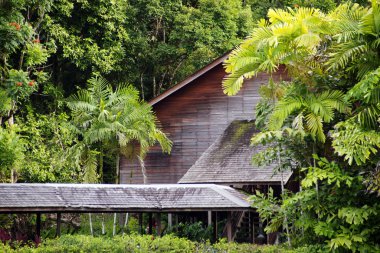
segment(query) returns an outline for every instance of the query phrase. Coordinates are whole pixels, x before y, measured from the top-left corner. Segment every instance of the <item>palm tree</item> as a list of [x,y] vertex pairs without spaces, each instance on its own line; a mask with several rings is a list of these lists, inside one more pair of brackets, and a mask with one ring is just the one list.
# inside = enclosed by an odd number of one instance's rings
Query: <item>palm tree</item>
[[332,31],[334,42],[335,42],[331,48],[328,62],[327,62],[329,69],[343,71],[349,71],[356,74],[357,78],[361,79],[368,73],[378,68],[380,60],[380,5],[376,0],[372,0],[372,5],[370,8],[361,6],[357,4],[348,3],[340,5],[330,16],[334,23]]
[[[120,153],[125,153],[132,149],[127,147],[138,145],[140,151],[138,156],[144,178],[144,183],[146,183],[146,178],[145,169],[143,165],[143,159],[149,148],[157,142],[160,144],[164,152],[170,152],[171,148],[171,142],[161,130],[156,126],[157,120],[150,105],[140,100],[138,91],[132,86],[125,84],[119,84],[114,90],[109,82],[105,79],[101,77],[93,77],[88,82],[88,89],[82,89],[68,99],[67,104],[71,110],[76,130],[82,141],[77,143],[73,148],[72,157],[84,168],[84,182],[93,182],[97,181],[97,177],[96,170],[99,164],[100,181],[103,182],[103,158],[105,149],[116,153],[117,178],[116,183],[118,183],[120,173],[119,170]],[[102,233],[105,234],[104,217],[103,215],[102,224]],[[114,218],[114,223],[113,234],[115,234],[116,222],[116,212]],[[92,234],[92,229],[91,214],[89,214],[90,224]]]
[[228,75],[223,82],[223,86],[224,92],[228,95],[235,95],[241,88],[244,80],[252,77],[261,72],[267,72],[272,73],[278,69],[281,64],[285,64],[290,74],[293,72],[299,77],[303,75],[310,77],[308,74],[311,69],[323,68],[315,58],[318,54],[321,47],[322,42],[326,40],[325,35],[329,33],[331,25],[326,15],[316,9],[308,8],[299,8],[286,10],[270,9],[268,13],[269,21],[262,20],[247,39],[237,48],[233,51],[225,62],[225,67]]
[[[100,180],[103,181],[103,156],[104,149],[111,150],[116,150],[117,156],[126,149],[129,145],[139,145],[139,157],[141,161],[148,150],[151,146],[158,142],[161,146],[164,152],[170,152],[171,146],[171,142],[161,130],[156,126],[157,120],[149,105],[139,99],[139,94],[137,90],[131,86],[126,84],[119,84],[114,90],[109,82],[101,77],[93,77],[88,82],[88,89],[81,89],[75,94],[68,98],[67,105],[72,110],[73,121],[79,135],[82,140],[76,147],[78,160],[82,160],[83,167],[91,171],[84,170],[86,175],[95,175],[91,172],[98,163],[99,169]],[[99,158],[94,160],[95,155]]]

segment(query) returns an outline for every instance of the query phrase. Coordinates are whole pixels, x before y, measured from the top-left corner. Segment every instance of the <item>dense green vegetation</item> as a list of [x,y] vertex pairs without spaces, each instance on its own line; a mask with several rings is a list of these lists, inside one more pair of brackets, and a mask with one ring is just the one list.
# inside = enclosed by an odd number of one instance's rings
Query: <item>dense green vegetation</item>
[[[216,1],[212,0],[192,1],[173,0],[169,1],[122,0],[112,1],[49,1],[4,0],[0,2],[0,142],[1,158],[0,182],[92,182],[96,181],[115,182],[118,170],[115,165],[120,153],[133,153],[127,143],[138,142],[143,147],[137,155],[142,158],[147,147],[157,141],[161,142],[164,151],[170,151],[170,144],[155,126],[155,118],[146,104],[137,105],[139,99],[150,99],[209,62],[232,48],[248,34],[253,24],[254,16],[249,5],[238,0],[230,1]],[[102,102],[91,101],[84,107],[79,100],[88,99],[85,89],[74,95],[81,88],[90,90],[95,80],[108,79],[111,92],[117,101],[122,96],[133,96],[135,100],[119,119],[114,113],[124,104],[114,101],[108,101],[113,109],[102,108]],[[88,117],[102,117],[106,112],[114,115],[97,122],[98,130],[79,125],[92,122]],[[125,118],[133,109],[138,106],[134,114],[139,110],[145,110],[144,118]],[[147,122],[151,121],[147,129],[137,129],[138,122]],[[87,111],[86,122],[79,122],[82,109]],[[123,129],[116,129],[122,121],[130,123]],[[119,83],[129,87],[129,93],[121,90]],[[87,137],[94,133],[103,135],[93,139]],[[78,103],[68,102],[77,96]],[[92,109],[88,106],[99,106]],[[96,100],[102,97],[92,97]]]
[[[51,240],[39,249],[22,248],[15,252],[94,252],[100,249],[124,252],[135,251],[138,244],[141,251],[178,252],[310,252],[314,250],[344,252],[375,252],[379,250],[380,232],[380,172],[379,168],[380,128],[380,6],[378,1],[346,1],[288,0],[281,1],[235,0],[96,0],[92,1],[46,0],[0,0],[0,182],[117,182],[119,154],[138,157],[142,161],[148,148],[156,143],[160,144],[164,152],[170,152],[171,143],[160,130],[151,108],[145,101],[159,94],[199,68],[241,43],[232,53],[226,64],[228,76],[223,85],[226,94],[235,95],[242,86],[244,79],[255,76],[259,72],[275,73],[281,65],[285,65],[292,81],[276,83],[272,80],[260,89],[263,98],[256,108],[256,124],[263,131],[252,139],[253,144],[270,144],[266,150],[252,159],[255,164],[278,163],[278,173],[291,168],[300,181],[301,190],[296,193],[285,191],[280,199],[259,193],[251,199],[267,224],[266,232],[283,231],[282,241],[287,242],[295,250],[282,247],[261,247],[221,243],[211,246],[169,236],[162,238],[132,236],[109,239],[80,236],[65,236],[58,240]],[[0,215],[0,228],[9,228],[10,221]],[[132,148],[139,144],[138,151]]]
[[296,249],[289,249],[285,247],[273,246],[261,246],[250,244],[246,244],[226,243],[226,241],[221,241],[212,245],[207,242],[200,243],[194,242],[184,238],[179,238],[171,235],[167,235],[162,237],[156,237],[149,235],[142,236],[136,235],[120,236],[116,236],[112,238],[96,237],[77,235],[76,236],[66,235],[58,239],[46,241],[44,244],[37,248],[33,246],[29,247],[23,247],[13,250],[7,246],[1,246],[5,252],[10,253],[16,252],[23,253],[53,253],[68,252],[75,253],[86,252],[90,253],[101,252],[116,252],[120,253],[137,252],[145,253],[146,252],[170,252],[177,253],[210,252],[223,252],[246,253],[250,252],[255,253],[275,253],[279,252],[290,253],[310,253],[317,252],[314,247],[304,247]]
[[226,62],[226,69],[229,74],[223,85],[225,93],[231,95],[236,94],[243,84],[243,80],[263,71],[273,73],[282,65],[286,66],[292,82],[271,83],[261,89],[263,98],[258,107],[257,116],[262,132],[252,138],[253,144],[271,144],[267,150],[253,159],[255,163],[275,162],[278,166],[278,173],[286,169],[292,169],[300,178],[300,191],[296,193],[284,191],[281,199],[259,193],[251,198],[262,218],[268,222],[267,231],[272,232],[282,229],[286,232],[288,244],[295,245],[322,244],[326,251],[347,252],[379,252],[380,212],[379,158],[378,154],[380,131],[380,94],[379,69],[380,3],[374,0],[366,7],[351,3],[342,4],[327,14],[317,9],[299,7],[287,10],[271,9],[268,13],[268,20],[262,20],[247,39],[235,50]]

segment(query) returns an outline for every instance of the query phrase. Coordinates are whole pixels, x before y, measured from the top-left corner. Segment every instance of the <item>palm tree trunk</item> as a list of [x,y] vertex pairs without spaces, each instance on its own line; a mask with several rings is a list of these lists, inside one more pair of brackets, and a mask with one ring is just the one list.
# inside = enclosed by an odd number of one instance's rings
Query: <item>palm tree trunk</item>
[[[280,167],[281,179],[281,191],[283,195],[284,193],[284,186],[283,171],[281,167],[281,159],[280,146],[278,146],[278,162]],[[285,230],[287,234],[287,241],[289,246],[291,246],[290,236],[289,234],[289,230],[287,216],[285,213],[284,220]]]
[[[116,160],[116,184],[119,184],[120,182],[120,155],[121,154],[117,153]],[[117,213],[114,213],[114,217],[113,230],[113,236],[115,236],[116,232],[116,225]]]
[[140,156],[138,157],[141,169],[141,170],[143,177],[143,184],[147,184],[147,180],[148,182],[147,178],[145,164],[143,158]]
[[120,183],[120,155],[118,152],[116,159],[116,181],[115,179],[117,185],[118,184]]
[[99,162],[99,171],[100,181],[101,183],[105,182],[102,180],[104,179],[103,176],[103,166],[104,168],[103,163],[104,158],[103,155],[103,148],[101,145],[100,149]]

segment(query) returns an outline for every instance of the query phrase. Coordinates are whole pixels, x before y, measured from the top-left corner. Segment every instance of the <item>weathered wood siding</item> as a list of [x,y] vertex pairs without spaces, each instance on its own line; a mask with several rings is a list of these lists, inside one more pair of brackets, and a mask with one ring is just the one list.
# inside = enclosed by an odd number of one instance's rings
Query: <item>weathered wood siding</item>
[[[240,119],[254,119],[254,110],[255,106],[259,100],[258,88],[262,85],[268,83],[269,74],[260,74],[256,77],[247,81],[241,91],[235,96],[229,97],[223,94],[221,83],[225,73],[221,63],[220,64],[189,84],[155,104],[153,107],[165,133],[167,133],[173,142],[173,147],[170,155],[162,154],[159,147],[152,148],[145,160],[145,166],[148,178],[146,183],[177,183],[178,181],[203,153],[227,127],[233,120]],[[121,164],[121,183],[143,183],[140,165],[135,161],[130,161],[122,157]],[[278,80],[284,77],[283,70],[275,74],[273,78]]]

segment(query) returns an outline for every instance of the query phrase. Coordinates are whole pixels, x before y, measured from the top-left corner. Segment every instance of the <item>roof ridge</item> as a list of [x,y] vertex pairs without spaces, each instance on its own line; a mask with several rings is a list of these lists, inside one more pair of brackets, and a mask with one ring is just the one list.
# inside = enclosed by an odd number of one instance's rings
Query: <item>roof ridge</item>
[[[226,186],[214,185],[217,187],[211,187],[211,189],[215,191],[221,195],[225,197],[234,203],[241,206],[246,206],[248,202],[249,205],[249,203],[247,200],[243,201],[244,200],[240,199],[229,192],[228,193],[227,189],[234,189],[231,187]],[[236,189],[233,190],[237,191]]]

